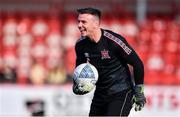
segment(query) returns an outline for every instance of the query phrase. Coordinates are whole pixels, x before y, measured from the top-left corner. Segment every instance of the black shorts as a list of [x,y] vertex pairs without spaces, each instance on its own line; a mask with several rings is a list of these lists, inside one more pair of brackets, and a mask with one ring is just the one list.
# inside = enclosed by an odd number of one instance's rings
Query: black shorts
[[130,89],[128,89],[112,95],[107,95],[99,92],[95,92],[94,97],[92,101],[90,111],[89,116],[128,116],[132,108],[133,102],[132,103],[133,91]]

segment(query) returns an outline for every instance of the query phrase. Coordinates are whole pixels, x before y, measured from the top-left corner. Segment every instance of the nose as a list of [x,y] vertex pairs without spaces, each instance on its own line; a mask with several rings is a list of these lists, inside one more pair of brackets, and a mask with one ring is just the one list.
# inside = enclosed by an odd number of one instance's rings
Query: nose
[[78,26],[79,28],[82,27],[82,22],[78,22]]

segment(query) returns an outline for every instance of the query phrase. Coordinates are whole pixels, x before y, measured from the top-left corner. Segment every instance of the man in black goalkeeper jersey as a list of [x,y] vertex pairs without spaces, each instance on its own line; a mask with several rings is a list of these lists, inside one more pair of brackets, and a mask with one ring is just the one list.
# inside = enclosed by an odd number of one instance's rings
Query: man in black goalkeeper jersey
[[[76,66],[77,66],[88,61],[97,68],[99,74],[99,78],[96,84],[96,88],[92,102],[90,110],[89,116],[128,116],[133,104],[135,104],[135,110],[137,111],[141,110],[146,102],[146,98],[144,96],[144,68],[142,62],[136,53],[132,48],[122,36],[109,30],[107,30],[100,28],[100,19],[101,13],[98,9],[90,8],[84,8],[82,9],[78,9],[78,27],[81,34],[81,38],[77,42],[75,47],[76,53]],[[87,92],[81,92],[78,88],[77,84],[74,81],[73,89],[73,93],[81,95]],[[134,81],[131,77],[129,69],[128,64],[133,67],[133,71]]]

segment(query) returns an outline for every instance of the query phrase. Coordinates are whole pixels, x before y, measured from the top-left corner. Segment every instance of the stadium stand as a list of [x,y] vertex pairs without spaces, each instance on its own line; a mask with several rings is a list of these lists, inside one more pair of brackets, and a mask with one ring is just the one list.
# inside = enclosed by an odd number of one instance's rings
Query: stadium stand
[[[9,66],[16,70],[17,76],[17,83],[21,84],[25,84],[32,80],[31,83],[36,84],[44,84],[47,80],[47,75],[43,74],[48,72],[48,71],[59,66],[65,68],[65,73],[63,70],[62,74],[67,76],[66,80],[58,81],[60,84],[71,80],[71,76],[75,65],[75,58],[74,45],[79,35],[74,14],[70,13],[65,15],[63,19],[57,16],[50,15],[34,14],[25,15],[22,13],[10,15],[6,15],[6,13],[2,13],[5,14],[0,17],[0,26],[3,28],[0,28],[0,67],[1,73],[4,69],[3,66]],[[159,17],[155,17],[149,18],[145,21],[138,25],[135,20],[133,16],[123,18],[119,16],[112,16],[112,14],[106,14],[102,22],[102,27],[104,28],[108,27],[118,33],[124,36],[127,40],[135,49],[139,54],[145,65],[145,83],[151,85],[161,84],[162,85],[180,85],[180,29],[178,20],[173,18]],[[40,64],[42,68],[45,68],[45,72],[40,68],[38,73],[42,72],[38,81],[35,81],[30,78],[34,62]]]

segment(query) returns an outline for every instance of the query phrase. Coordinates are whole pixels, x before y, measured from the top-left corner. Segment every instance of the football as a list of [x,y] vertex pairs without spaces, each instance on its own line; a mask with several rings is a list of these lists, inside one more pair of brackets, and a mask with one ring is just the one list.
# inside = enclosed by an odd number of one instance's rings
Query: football
[[82,64],[81,64],[75,68],[73,76],[73,79],[78,85],[79,90],[83,92],[89,92],[93,90],[98,79],[98,72],[97,70],[92,64],[88,63],[84,63]]

